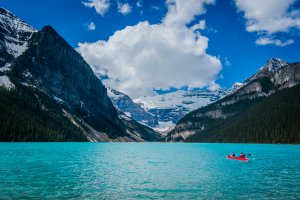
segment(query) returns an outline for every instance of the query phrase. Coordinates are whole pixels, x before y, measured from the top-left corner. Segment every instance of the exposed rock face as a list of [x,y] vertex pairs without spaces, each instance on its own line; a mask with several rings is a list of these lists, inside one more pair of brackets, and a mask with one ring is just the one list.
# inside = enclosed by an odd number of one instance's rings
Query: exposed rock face
[[89,66],[78,53],[61,38],[51,26],[46,26],[40,31],[34,34],[28,42],[28,49],[14,61],[12,67],[13,69],[12,74],[15,82],[31,85],[43,91],[55,99],[73,114],[84,119],[84,121],[98,131],[105,132],[110,132],[111,136],[122,136],[125,131],[124,126],[110,100],[107,96],[106,89],[95,75]]
[[158,125],[158,122],[155,116],[146,111],[139,105],[133,102],[133,100],[127,95],[121,92],[115,90],[111,88],[108,88],[108,95],[112,101],[115,106],[116,107],[121,111],[123,112],[133,119],[137,121],[147,125],[154,128]]
[[[202,132],[206,134],[205,138],[209,141],[215,141],[208,137],[211,132],[216,132],[224,130],[234,130],[227,127],[239,126],[230,122],[237,123],[237,118],[233,117],[238,116],[252,106],[256,105],[257,103],[273,94],[286,88],[290,88],[300,83],[300,63],[296,63],[290,64],[280,59],[271,58],[256,74],[249,78],[242,84],[241,84],[226,96],[215,103],[194,111],[190,113],[180,120],[176,126],[168,135],[168,140],[174,141],[183,140],[195,134],[199,136]],[[221,138],[215,139],[217,141],[222,141]],[[226,128],[222,125],[226,122]],[[214,135],[213,137],[218,137]]]

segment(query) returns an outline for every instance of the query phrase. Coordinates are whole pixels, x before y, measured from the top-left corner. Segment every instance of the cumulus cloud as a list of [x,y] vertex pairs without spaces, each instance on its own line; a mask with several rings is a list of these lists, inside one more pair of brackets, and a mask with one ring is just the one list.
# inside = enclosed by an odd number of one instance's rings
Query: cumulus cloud
[[104,15],[108,10],[110,6],[110,1],[108,0],[90,0],[86,2],[82,2],[86,7],[93,8],[95,9],[97,13],[103,16],[104,16]]
[[89,30],[94,31],[96,28],[96,26],[94,22],[92,22],[88,24],[85,24],[86,29]]
[[276,33],[288,33],[294,29],[300,30],[300,11],[293,7],[294,3],[298,0],[263,0],[265,1],[257,0],[235,0],[235,3],[239,11],[243,12],[246,20],[246,30],[249,32],[257,32],[260,37],[255,43],[259,45],[264,45],[271,44],[279,46],[285,46],[293,43],[291,40],[283,41],[279,38],[275,39],[270,39],[276,37]]
[[220,60],[216,57],[205,53],[208,46],[208,38],[200,34],[200,30],[204,27],[201,21],[194,23],[197,25],[194,29],[186,26],[195,20],[195,16],[202,15],[205,11],[205,4],[210,4],[214,2],[213,0],[167,0],[168,12],[160,24],[150,24],[148,21],[140,22],[134,26],[128,26],[122,30],[117,31],[106,41],[102,40],[92,43],[79,43],[77,50],[92,67],[96,74],[109,77],[104,82],[106,85],[126,93],[133,97],[144,95],[152,95],[154,89],[163,89],[187,87],[192,88],[203,87],[208,86],[212,88],[218,88],[215,82],[222,67]]
[[119,13],[120,13],[124,15],[129,14],[131,11],[131,7],[128,3],[124,3],[124,4],[118,2],[118,9]]

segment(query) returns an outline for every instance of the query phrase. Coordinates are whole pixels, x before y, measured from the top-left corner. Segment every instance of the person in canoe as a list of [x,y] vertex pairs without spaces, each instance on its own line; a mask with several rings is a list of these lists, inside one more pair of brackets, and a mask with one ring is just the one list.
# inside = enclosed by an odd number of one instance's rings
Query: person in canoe
[[230,155],[230,156],[235,157],[235,153],[233,151]]
[[245,158],[245,155],[242,151],[240,155],[241,158]]

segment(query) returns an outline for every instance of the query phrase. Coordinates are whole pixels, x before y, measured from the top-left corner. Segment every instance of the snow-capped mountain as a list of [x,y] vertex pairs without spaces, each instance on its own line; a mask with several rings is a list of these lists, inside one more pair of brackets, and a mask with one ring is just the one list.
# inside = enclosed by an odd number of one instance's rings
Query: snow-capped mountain
[[138,104],[148,112],[150,113],[158,119],[158,126],[154,127],[157,131],[166,131],[173,127],[182,117],[191,111],[209,104],[216,101],[226,95],[226,90],[224,89],[215,90],[215,91],[203,89],[204,90],[198,90],[186,91],[180,90],[173,92],[165,94],[152,96],[146,96],[137,98],[133,100],[136,104]]
[[14,57],[16,57],[20,55],[26,50],[27,46],[27,42],[31,37],[33,33],[37,32],[37,30],[32,27],[12,13],[4,8],[0,8],[0,28],[1,26],[0,35],[0,51],[1,51],[5,50],[6,52]]
[[109,88],[108,89],[108,95],[112,101],[116,108],[123,112],[128,116],[141,123],[149,126],[162,133],[167,131],[173,128],[176,123],[185,115],[191,111],[207,105],[218,100],[223,97],[227,94],[227,90],[225,89],[214,90],[202,89],[187,91],[179,90],[177,91],[159,95],[159,94],[151,96],[143,96],[132,100],[129,96],[119,91]]

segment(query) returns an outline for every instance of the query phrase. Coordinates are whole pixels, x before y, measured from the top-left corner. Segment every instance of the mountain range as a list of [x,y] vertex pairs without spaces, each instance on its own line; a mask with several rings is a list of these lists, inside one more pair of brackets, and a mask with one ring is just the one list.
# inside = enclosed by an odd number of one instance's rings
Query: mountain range
[[[40,31],[35,29],[4,8],[0,8],[0,55],[1,59],[0,72],[0,84],[1,88],[0,107],[1,111],[0,134],[0,141],[148,141],[159,139],[160,135],[148,127],[138,123],[131,119],[122,117],[123,114],[117,111],[107,95],[107,90],[93,72],[91,68],[84,60],[79,53],[72,48],[51,26],[46,26]],[[134,131],[131,127],[136,127]]]
[[142,96],[138,98],[132,99],[127,95],[122,92],[118,91],[114,89],[108,88],[108,95],[112,101],[116,108],[120,110],[137,121],[150,127],[163,134],[167,132],[172,129],[179,120],[185,115],[191,111],[196,109],[207,105],[221,98],[227,94],[227,92],[233,90],[233,87],[229,90],[223,89],[212,90],[206,89],[198,89],[187,91],[180,90],[173,92],[165,94],[159,94],[151,96]]

